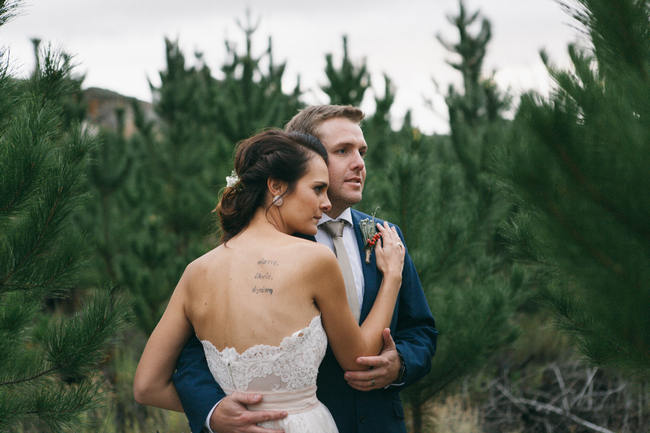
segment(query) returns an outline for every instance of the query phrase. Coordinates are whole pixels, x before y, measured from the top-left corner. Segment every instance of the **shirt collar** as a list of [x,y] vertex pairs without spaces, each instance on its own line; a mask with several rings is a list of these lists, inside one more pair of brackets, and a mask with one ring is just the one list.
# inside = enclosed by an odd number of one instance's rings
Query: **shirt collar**
[[328,215],[324,213],[318,223],[318,227],[319,226],[324,223],[331,220],[342,220],[346,221],[351,227],[353,224],[351,210],[351,208],[346,208],[338,217],[334,219],[329,217]]

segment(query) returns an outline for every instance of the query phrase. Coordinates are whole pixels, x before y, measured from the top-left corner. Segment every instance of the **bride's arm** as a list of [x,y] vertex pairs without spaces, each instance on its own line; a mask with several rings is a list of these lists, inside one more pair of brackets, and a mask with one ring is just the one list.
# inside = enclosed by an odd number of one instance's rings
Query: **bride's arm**
[[182,412],[183,408],[173,383],[172,377],[177,359],[185,343],[192,333],[192,328],[184,310],[184,299],[187,293],[188,267],[174,291],[163,315],[149,338],[139,362],[135,375],[133,388],[135,399],[138,403]]
[[361,356],[376,355],[381,350],[383,343],[382,332],[384,328],[389,328],[401,282],[404,257],[404,248],[400,246],[401,242],[395,230],[386,225],[378,227],[384,240],[375,247],[378,267],[383,274],[382,282],[376,299],[370,312],[361,326],[357,324],[347,302],[343,278],[336,259],[330,254],[320,260],[320,264],[316,266],[314,280],[319,282],[314,285],[314,299],[321,312],[322,320],[331,347],[338,362],[344,370],[366,370],[366,366],[357,363],[356,359]]

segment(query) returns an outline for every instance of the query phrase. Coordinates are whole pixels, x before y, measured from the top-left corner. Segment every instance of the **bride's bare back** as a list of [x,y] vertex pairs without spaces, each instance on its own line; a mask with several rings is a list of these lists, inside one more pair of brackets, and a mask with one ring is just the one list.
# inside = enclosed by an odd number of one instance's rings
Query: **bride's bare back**
[[233,346],[240,354],[246,349],[257,344],[278,345],[284,337],[306,326],[319,311],[313,301],[311,288],[315,282],[306,278],[309,273],[304,272],[314,254],[313,250],[323,248],[312,242],[279,233],[264,239],[251,239],[245,232],[242,237],[238,237],[211,251],[193,262],[186,272],[190,272],[186,302],[186,313],[199,339],[211,341],[217,349]]

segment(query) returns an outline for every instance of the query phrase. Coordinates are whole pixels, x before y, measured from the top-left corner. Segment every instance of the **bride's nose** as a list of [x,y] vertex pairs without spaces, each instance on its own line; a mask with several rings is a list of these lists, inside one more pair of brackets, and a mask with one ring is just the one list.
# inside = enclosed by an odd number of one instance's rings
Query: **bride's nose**
[[331,208],[331,203],[326,194],[325,197],[323,201],[321,203],[320,208],[323,212],[327,213]]

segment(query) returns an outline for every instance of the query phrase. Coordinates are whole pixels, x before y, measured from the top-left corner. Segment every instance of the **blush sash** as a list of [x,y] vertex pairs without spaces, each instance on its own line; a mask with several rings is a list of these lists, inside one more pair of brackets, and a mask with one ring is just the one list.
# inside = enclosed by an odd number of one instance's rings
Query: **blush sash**
[[[262,400],[259,404],[248,405],[248,409],[252,411],[275,410],[281,410],[293,414],[305,412],[312,409],[320,404],[316,396],[316,386],[298,390],[271,392],[267,391],[261,392],[252,390],[242,391],[247,393],[262,394]],[[224,392],[228,395],[235,391],[224,388]]]

